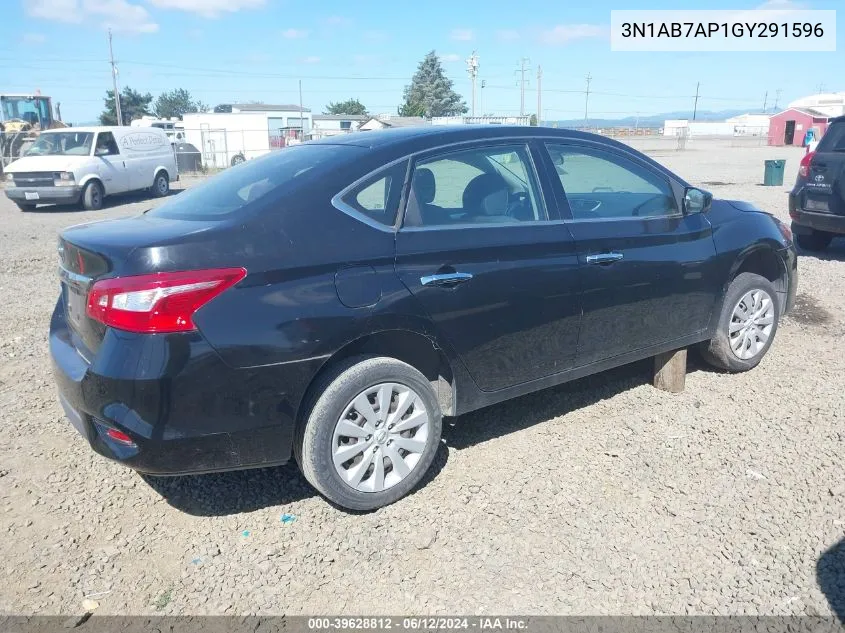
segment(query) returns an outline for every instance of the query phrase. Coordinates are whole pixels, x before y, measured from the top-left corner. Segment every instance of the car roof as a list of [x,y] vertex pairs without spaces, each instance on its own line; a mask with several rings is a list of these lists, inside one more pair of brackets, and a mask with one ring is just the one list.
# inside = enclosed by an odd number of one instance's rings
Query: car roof
[[514,126],[486,124],[476,125],[423,125],[416,127],[406,127],[373,131],[357,131],[341,137],[336,135],[309,142],[315,144],[346,145],[375,149],[407,145],[422,149],[429,146],[434,147],[457,142],[489,139],[537,137],[553,137],[606,142],[614,142],[606,137],[570,129],[532,126]]

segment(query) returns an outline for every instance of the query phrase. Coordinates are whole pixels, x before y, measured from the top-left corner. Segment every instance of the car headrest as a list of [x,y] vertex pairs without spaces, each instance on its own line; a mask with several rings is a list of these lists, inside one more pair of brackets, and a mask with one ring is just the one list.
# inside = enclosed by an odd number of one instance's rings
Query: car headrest
[[504,181],[500,176],[488,173],[477,176],[470,181],[463,194],[463,208],[473,215],[503,215],[507,214],[508,190]]
[[420,168],[415,171],[413,181],[413,187],[418,203],[423,204],[431,204],[435,198],[436,192],[436,184],[433,172],[427,168]]

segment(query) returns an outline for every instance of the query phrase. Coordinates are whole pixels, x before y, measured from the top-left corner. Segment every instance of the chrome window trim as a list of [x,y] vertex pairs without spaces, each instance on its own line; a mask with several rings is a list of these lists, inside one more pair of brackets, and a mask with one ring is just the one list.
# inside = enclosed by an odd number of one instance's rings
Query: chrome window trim
[[68,270],[63,266],[59,264],[59,277],[66,280],[82,284],[87,284],[91,282],[93,278],[73,272]]
[[[400,202],[394,219],[394,223],[389,225],[381,223],[362,213],[344,201],[343,198],[359,186],[379,173],[390,169],[396,165],[409,159],[411,155],[408,155],[384,164],[354,181],[331,198],[331,203],[336,209],[349,216],[371,227],[386,233],[395,233],[397,229],[397,223],[401,214],[402,198],[400,193]],[[408,175],[407,170],[402,185],[403,191],[407,181]]]

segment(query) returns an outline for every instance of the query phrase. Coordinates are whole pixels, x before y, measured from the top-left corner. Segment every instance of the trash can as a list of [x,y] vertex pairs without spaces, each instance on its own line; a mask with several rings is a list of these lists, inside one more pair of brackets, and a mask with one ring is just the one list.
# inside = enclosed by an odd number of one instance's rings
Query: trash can
[[763,185],[766,186],[782,186],[784,181],[785,160],[765,160],[765,167]]

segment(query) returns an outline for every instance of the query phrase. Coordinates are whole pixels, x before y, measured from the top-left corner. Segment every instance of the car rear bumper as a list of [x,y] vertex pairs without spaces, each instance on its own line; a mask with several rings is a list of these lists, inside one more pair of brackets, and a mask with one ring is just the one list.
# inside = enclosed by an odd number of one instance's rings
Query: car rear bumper
[[[137,335],[108,329],[93,363],[82,356],[90,354],[68,325],[60,298],[51,321],[49,343],[54,376],[65,415],[96,452],[141,472],[159,475],[193,474],[283,464],[290,458],[294,433],[294,413],[300,401],[281,386],[285,370],[278,368],[234,369],[225,364],[199,334]],[[115,440],[106,433],[112,428],[129,436],[131,444]]]
[[[5,191],[8,198],[16,202],[35,204],[73,204],[79,200],[81,194],[81,190],[78,186],[63,187],[28,187],[6,186]],[[37,194],[38,198],[34,200],[27,198],[27,194]]]
[[845,234],[845,215],[840,215],[833,213],[823,213],[807,211],[801,208],[801,190],[796,190],[791,193],[789,197],[789,211],[793,226],[793,232],[800,234],[807,234],[815,230],[838,234]]

